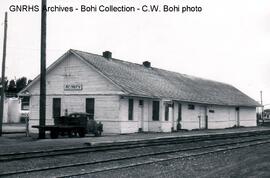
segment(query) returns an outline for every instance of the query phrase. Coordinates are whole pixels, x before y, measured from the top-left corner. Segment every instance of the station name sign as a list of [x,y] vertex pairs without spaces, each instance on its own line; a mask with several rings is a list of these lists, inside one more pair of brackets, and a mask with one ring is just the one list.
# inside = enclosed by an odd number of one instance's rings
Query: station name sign
[[75,83],[77,84],[64,84],[64,90],[67,91],[79,91],[83,89],[83,88],[82,84],[79,84]]

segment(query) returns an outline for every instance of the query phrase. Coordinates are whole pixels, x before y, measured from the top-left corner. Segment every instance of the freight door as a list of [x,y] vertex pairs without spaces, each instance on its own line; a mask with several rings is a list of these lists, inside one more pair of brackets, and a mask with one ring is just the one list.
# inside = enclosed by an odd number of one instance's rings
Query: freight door
[[86,98],[86,113],[90,114],[90,119],[94,119],[94,112],[95,106],[94,108],[95,102],[94,98]]
[[236,126],[239,127],[240,125],[240,118],[239,107],[236,107],[235,111],[236,109]]
[[144,118],[143,116],[144,110],[144,101],[143,100],[139,100],[138,116],[138,124],[139,132],[144,131],[143,129],[144,125],[143,126],[144,122]]
[[207,107],[205,106],[200,106],[200,110],[199,121],[199,128],[202,129],[207,129],[208,125]]
[[60,117],[61,115],[61,98],[53,98],[53,118]]

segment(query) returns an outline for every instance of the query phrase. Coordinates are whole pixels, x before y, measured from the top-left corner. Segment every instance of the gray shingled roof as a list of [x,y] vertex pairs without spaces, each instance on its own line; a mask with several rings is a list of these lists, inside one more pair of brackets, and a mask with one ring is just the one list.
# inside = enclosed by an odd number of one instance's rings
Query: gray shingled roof
[[259,106],[259,103],[258,103],[234,87],[230,85],[223,83],[191,76],[174,72],[164,70],[152,67],[148,68],[142,65],[111,58],[112,59],[107,59],[102,56],[76,50],[70,50],[82,58],[101,72],[124,90],[128,95],[155,98],[163,98],[196,103],[202,103],[222,105],[241,106]]

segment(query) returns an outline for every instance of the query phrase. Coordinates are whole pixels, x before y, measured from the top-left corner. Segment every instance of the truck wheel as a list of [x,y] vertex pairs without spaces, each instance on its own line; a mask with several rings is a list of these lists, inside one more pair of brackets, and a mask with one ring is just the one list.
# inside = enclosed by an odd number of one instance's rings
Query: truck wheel
[[65,132],[63,131],[61,132],[60,133],[61,136],[65,136]]
[[58,131],[56,130],[52,130],[50,133],[51,138],[54,139],[58,138]]
[[79,130],[78,133],[80,137],[85,137],[85,131],[83,130]]
[[99,130],[98,129],[95,133],[96,138],[97,137],[101,136],[101,133],[103,133]]
[[72,130],[67,132],[68,134],[68,136],[70,139],[73,135],[73,131]]

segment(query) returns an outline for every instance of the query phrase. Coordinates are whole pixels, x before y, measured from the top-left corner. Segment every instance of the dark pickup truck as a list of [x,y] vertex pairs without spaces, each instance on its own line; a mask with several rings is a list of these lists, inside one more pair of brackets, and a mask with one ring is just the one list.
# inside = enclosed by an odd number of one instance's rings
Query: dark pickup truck
[[100,122],[96,122],[93,118],[93,116],[87,113],[84,113],[79,112],[75,113],[72,113],[67,116],[62,116],[55,118],[54,119],[54,125],[47,125],[43,127],[37,125],[31,126],[34,128],[42,128],[46,131],[50,131],[50,134],[51,138],[58,138],[59,134],[63,136],[67,134],[69,136],[77,135],[77,133],[80,137],[84,137],[86,133],[91,133],[95,135],[96,136],[101,136],[101,135],[103,131],[103,124]]

